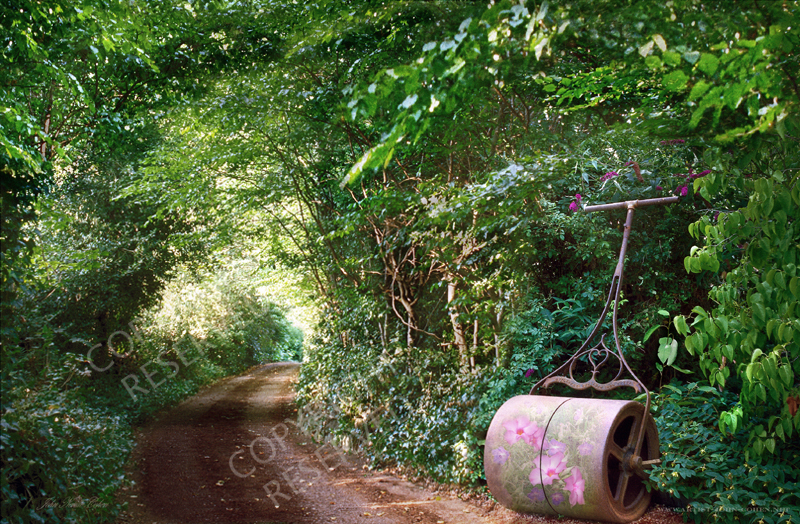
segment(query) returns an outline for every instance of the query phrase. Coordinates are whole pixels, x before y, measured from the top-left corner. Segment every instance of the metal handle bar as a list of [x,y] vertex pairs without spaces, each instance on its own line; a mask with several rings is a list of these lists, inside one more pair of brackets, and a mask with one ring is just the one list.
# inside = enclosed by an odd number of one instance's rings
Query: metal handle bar
[[661,205],[674,203],[679,200],[679,196],[672,196],[670,197],[666,197],[650,199],[628,201],[615,203],[586,206],[582,209],[586,212],[602,211],[606,210],[625,209],[650,206],[651,205]]
[[[619,339],[617,318],[625,258],[635,208],[653,205],[670,204],[677,202],[680,197],[673,196],[658,198],[596,205],[583,207],[585,212],[621,209],[627,209],[627,214],[620,254],[605,307],[597,323],[584,343],[570,359],[534,385],[529,394],[533,395],[540,387],[546,388],[553,383],[562,383],[574,389],[585,389],[590,387],[599,391],[607,391],[620,386],[629,386],[638,392],[643,389],[647,397],[632,456],[635,460],[634,468],[642,472],[644,467],[652,467],[657,461],[641,461],[641,452],[645,431],[645,427],[651,403],[650,392],[629,366],[624,357]],[[597,345],[591,346],[592,341],[601,329],[613,301],[613,315],[612,324],[616,351],[606,346],[603,335]],[[596,379],[599,371],[605,364],[610,355],[619,360],[618,373],[609,383],[599,383]],[[591,369],[591,378],[582,384],[573,378],[578,360],[585,356]],[[634,380],[620,378],[625,370]]]

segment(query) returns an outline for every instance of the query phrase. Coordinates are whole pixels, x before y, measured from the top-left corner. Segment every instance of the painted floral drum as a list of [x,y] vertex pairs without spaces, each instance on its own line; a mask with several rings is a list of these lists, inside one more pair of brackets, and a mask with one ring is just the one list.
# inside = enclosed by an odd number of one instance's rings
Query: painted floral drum
[[[646,511],[651,497],[644,484],[645,475],[638,457],[633,454],[645,407],[637,402],[619,400],[587,399],[525,395],[512,398],[501,407],[493,418],[486,439],[484,463],[488,487],[496,499],[506,507],[522,513],[558,515],[622,523],[637,519]],[[647,413],[640,459],[647,460],[658,458],[659,450],[658,434],[652,417]]]

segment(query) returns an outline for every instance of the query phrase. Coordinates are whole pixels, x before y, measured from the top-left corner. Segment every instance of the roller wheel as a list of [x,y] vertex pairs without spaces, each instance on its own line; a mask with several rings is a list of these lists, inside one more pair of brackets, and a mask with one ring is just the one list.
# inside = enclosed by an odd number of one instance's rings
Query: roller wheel
[[648,475],[641,463],[658,458],[659,445],[657,431],[651,416],[648,415],[644,428],[645,434],[639,455],[634,452],[641,428],[641,422],[644,411],[643,407],[637,412],[624,414],[614,428],[612,436],[606,448],[606,476],[608,483],[608,492],[611,497],[610,508],[614,514],[612,519],[617,522],[627,522],[639,518],[646,510],[650,501],[650,494],[645,487],[645,481]]

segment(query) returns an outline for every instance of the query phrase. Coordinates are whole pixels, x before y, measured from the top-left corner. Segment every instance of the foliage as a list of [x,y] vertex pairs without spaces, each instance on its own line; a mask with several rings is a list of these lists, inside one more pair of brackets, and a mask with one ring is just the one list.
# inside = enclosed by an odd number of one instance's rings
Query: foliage
[[178,360],[173,352],[162,353],[164,348],[174,347],[188,334],[208,349],[202,364],[218,368],[226,373],[236,373],[262,362],[300,359],[303,334],[288,322],[283,312],[258,291],[253,272],[259,269],[243,261],[230,261],[201,280],[186,273],[171,283],[163,295],[159,306],[145,313],[140,320],[144,326],[142,336],[146,343],[142,349],[141,358],[156,359],[159,355],[167,360]]
[[[114,517],[119,511],[114,499],[115,491],[125,482],[120,458],[129,455],[133,442],[132,433],[124,415],[95,405],[75,387],[65,391],[54,388],[44,391],[29,391],[14,402],[4,401],[0,450],[2,457],[2,513],[7,522],[102,522]],[[55,364],[69,367],[74,378],[76,363],[61,357]],[[51,379],[70,379],[70,374],[53,372]],[[14,394],[7,390],[6,395]]]
[[[752,156],[750,162],[733,163],[727,155],[709,155],[719,167],[719,172],[694,182],[700,194],[719,202],[718,212],[705,215],[689,229],[702,246],[694,247],[685,261],[687,271],[722,271],[722,281],[709,292],[714,305],[710,310],[700,307],[694,308],[690,325],[685,316],[675,317],[675,326],[685,338],[686,349],[698,358],[702,369],[713,385],[734,382],[734,391],[740,392],[738,404],[720,414],[720,431],[736,433],[739,428],[749,428],[748,450],[750,455],[759,456],[765,451],[772,453],[791,442],[800,427],[800,415],[792,411],[790,398],[800,396],[797,378],[800,374],[800,322],[796,306],[800,293],[800,276],[795,274],[800,252],[798,224],[800,198],[795,167],[800,159],[794,146],[777,143],[764,157]],[[752,174],[742,178],[735,176],[741,168]],[[732,184],[727,181],[726,173],[735,178]],[[742,205],[742,195],[747,195],[746,205]]]
[[[123,466],[133,444],[132,425],[146,421],[151,414],[196,392],[200,386],[266,361],[299,358],[303,334],[288,323],[282,311],[258,294],[251,264],[229,262],[229,266],[200,280],[185,273],[169,285],[161,301],[129,324],[110,346],[117,358],[107,364],[94,359],[98,353],[78,354],[64,351],[58,341],[64,339],[45,320],[40,320],[41,337],[23,350],[12,348],[4,355],[2,371],[3,394],[1,447],[3,482],[3,515],[11,522],[103,522],[113,518],[120,509],[113,494],[124,482]],[[157,387],[150,388],[143,373],[149,373]],[[70,327],[59,328],[69,334]]]
[[796,487],[800,468],[800,449],[795,441],[773,456],[758,458],[746,456],[747,432],[742,429],[721,436],[713,421],[736,403],[736,396],[728,392],[720,392],[707,383],[694,383],[665,385],[659,394],[652,396],[662,449],[661,464],[651,469],[650,478],[654,487],[679,503],[685,519],[697,522],[714,522],[783,523],[797,521],[800,504]]
[[[299,335],[267,299],[275,276],[262,268],[263,260],[307,277],[293,299],[307,305],[319,298],[325,317],[303,357],[299,394],[309,425],[321,436],[364,450],[377,461],[401,462],[437,479],[472,483],[480,479],[481,435],[504,398],[519,393],[583,341],[602,309],[623,229],[618,213],[584,214],[581,205],[678,194],[676,206],[637,210],[622,289],[621,341],[628,360],[649,387],[699,372],[727,391],[718,405],[724,438],[741,445],[742,431],[750,432],[746,459],[782,478],[783,468],[758,455],[764,449],[784,458],[797,428],[788,410],[797,396],[795,278],[798,75],[796,0],[764,3],[680,0],[655,5],[607,0],[559,2],[392,2],[337,0],[306,2],[83,2],[76,8],[55,1],[52,12],[26,1],[19,12],[5,11],[0,125],[3,148],[3,308],[25,322],[3,321],[4,376],[18,392],[46,380],[48,364],[99,342],[113,372],[90,379],[96,387],[125,398],[133,420],[209,380],[268,358],[298,358]],[[163,357],[163,384],[136,399],[116,381]],[[137,354],[120,353],[107,337],[135,320]],[[168,285],[177,267],[188,267],[202,279],[182,275]],[[671,489],[703,498],[701,488],[674,485]],[[35,237],[31,211],[37,198],[41,220]],[[723,467],[746,474],[729,454]],[[239,256],[261,262],[234,265]],[[711,430],[694,424],[690,436]]]
[[[720,140],[767,131],[776,125],[783,136],[785,119],[796,111],[800,98],[796,83],[797,57],[791,50],[798,44],[796,32],[790,31],[797,2],[773,2],[764,7],[757,3],[737,5],[737,10],[724,9],[724,2],[699,3],[683,0],[644,11],[642,4],[633,3],[621,8],[616,1],[592,1],[533,6],[503,1],[492,4],[480,17],[465,19],[456,34],[426,44],[418,61],[386,69],[351,94],[351,118],[374,118],[378,99],[391,98],[396,109],[379,143],[372,146],[350,170],[345,181],[356,181],[363,171],[386,165],[404,140],[419,141],[429,130],[437,114],[455,114],[474,97],[476,92],[538,86],[537,91],[554,105],[590,111],[605,103],[609,109],[600,110],[607,121],[646,120],[648,127],[672,127],[672,133],[686,133],[699,127],[708,109],[715,109],[706,133],[724,121],[727,127]],[[666,110],[677,101],[677,110]]]
[[[77,237],[105,221],[122,226],[125,238],[106,251],[96,237],[83,244],[80,238],[72,238],[69,249],[84,250],[82,257],[70,252],[57,262],[73,264],[105,258],[106,268],[113,267],[120,281],[142,276],[146,283],[131,303],[153,298],[155,280],[136,271],[149,264],[168,273],[174,249],[185,253],[188,244],[180,242],[186,228],[179,226],[171,232],[161,219],[150,225],[148,205],[134,211],[142,202],[114,201],[116,185],[137,169],[131,152],[141,153],[157,141],[154,130],[157,109],[187,102],[203,92],[204,79],[227,69],[244,68],[274,58],[274,32],[265,33],[238,31],[235,16],[250,17],[250,12],[231,11],[216,2],[205,3],[129,1],[34,2],[23,0],[0,8],[3,30],[0,40],[0,174],[3,212],[2,255],[2,306],[4,328],[13,338],[13,308],[19,309],[19,292],[31,286],[30,273],[43,265],[30,259],[37,235],[19,232],[37,219],[33,205],[41,195],[54,194],[54,201],[70,201],[60,212],[78,211],[76,221],[50,213],[51,227],[62,231],[87,220],[70,232]],[[129,313],[95,303],[97,315],[129,317]],[[82,282],[69,282],[70,293],[87,296],[85,274]],[[153,257],[145,262],[141,255],[147,245],[158,244]],[[138,262],[132,264],[124,250],[141,250]],[[164,251],[166,233],[173,243],[172,250]],[[96,229],[94,235],[114,236],[114,232]],[[97,212],[102,220],[96,220],[85,212]],[[116,330],[112,317],[107,333]],[[72,191],[83,197],[70,199]]]

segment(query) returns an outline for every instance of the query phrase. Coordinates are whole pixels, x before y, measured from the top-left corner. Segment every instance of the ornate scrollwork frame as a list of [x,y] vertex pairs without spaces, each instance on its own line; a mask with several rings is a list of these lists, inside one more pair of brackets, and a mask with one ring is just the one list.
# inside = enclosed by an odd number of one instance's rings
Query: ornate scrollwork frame
[[[632,370],[626,361],[619,342],[617,318],[626,252],[632,225],[634,211],[637,207],[670,204],[678,201],[678,196],[661,198],[631,201],[585,207],[584,211],[589,212],[619,209],[627,209],[627,214],[620,253],[607,300],[603,311],[592,332],[574,355],[563,364],[534,385],[530,392],[531,396],[540,388],[546,388],[558,382],[576,390],[592,388],[598,391],[608,391],[621,387],[631,387],[638,393],[645,392],[646,399],[644,414],[649,413],[650,405],[650,392]],[[599,343],[589,347],[599,332],[613,303],[612,322],[615,347],[610,349],[605,343],[606,334],[601,335]],[[612,356],[619,360],[619,368],[613,380],[602,383],[597,381],[598,374]],[[587,381],[579,382],[574,377],[576,366],[581,359],[589,364],[591,376]],[[642,416],[634,453],[638,456],[642,446],[642,442],[645,434],[644,428],[647,418]],[[622,378],[626,372],[632,379]]]

